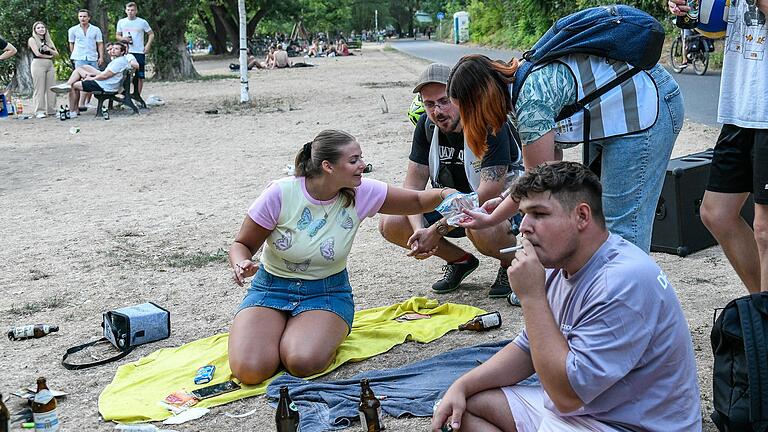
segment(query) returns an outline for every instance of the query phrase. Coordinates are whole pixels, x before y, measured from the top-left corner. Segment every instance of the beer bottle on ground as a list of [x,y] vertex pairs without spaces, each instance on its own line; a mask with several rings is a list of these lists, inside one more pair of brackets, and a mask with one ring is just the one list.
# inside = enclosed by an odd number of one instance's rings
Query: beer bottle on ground
[[0,394],[0,432],[11,432],[10,425],[10,413],[9,411],[3,402],[2,394]]
[[299,431],[300,416],[297,408],[289,396],[287,385],[280,388],[280,393],[276,413],[276,424],[277,432],[295,432]]
[[368,432],[377,432],[384,431],[385,428],[381,420],[381,413],[380,402],[376,397],[370,386],[368,379],[362,379],[360,383],[361,387],[361,391],[359,409],[360,420],[364,430]]
[[37,391],[33,400],[32,406],[33,420],[35,424],[35,431],[54,432],[59,431],[60,427],[57,411],[57,403],[51,391],[48,389],[45,378],[41,377],[37,379]]
[[7,335],[10,340],[19,340],[31,338],[40,338],[45,336],[50,333],[59,331],[59,327],[54,325],[40,324],[30,325],[14,327],[8,330]]
[[460,325],[458,328],[460,330],[483,331],[498,328],[501,326],[501,317],[499,312],[492,312],[477,316],[466,323]]

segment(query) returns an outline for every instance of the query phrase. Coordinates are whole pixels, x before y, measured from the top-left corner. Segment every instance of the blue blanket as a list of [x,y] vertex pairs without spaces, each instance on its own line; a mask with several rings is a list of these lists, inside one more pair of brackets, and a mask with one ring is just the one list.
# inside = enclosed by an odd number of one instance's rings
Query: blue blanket
[[348,379],[332,381],[309,381],[286,374],[282,375],[271,383],[267,390],[267,397],[275,402],[279,397],[279,388],[284,385],[288,385],[290,395],[300,411],[301,430],[310,432],[342,429],[351,426],[353,419],[358,418],[358,406],[360,391],[359,381],[363,378],[368,378],[372,388],[377,397],[381,398],[381,410],[392,416],[398,417],[408,414],[413,416],[428,417],[432,415],[434,404],[456,379],[489,358],[510,342],[506,340],[447,352],[428,359],[398,368],[363,372]]

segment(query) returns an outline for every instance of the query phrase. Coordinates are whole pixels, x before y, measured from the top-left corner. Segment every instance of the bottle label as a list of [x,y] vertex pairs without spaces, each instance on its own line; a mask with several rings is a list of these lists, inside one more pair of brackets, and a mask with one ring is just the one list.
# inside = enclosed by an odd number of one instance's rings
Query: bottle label
[[33,413],[33,418],[35,425],[35,431],[55,432],[60,430],[59,421],[56,408],[53,410],[48,412],[42,413]]
[[44,405],[51,401],[54,397],[52,393],[49,389],[43,389],[35,394],[34,401],[34,402],[39,404]]
[[491,328],[495,327],[500,326],[500,318],[499,314],[495,313],[491,314],[481,316],[482,323],[484,328]]
[[13,333],[15,339],[19,339],[30,338],[34,336],[34,325],[25,325],[27,326],[22,326],[14,328]]

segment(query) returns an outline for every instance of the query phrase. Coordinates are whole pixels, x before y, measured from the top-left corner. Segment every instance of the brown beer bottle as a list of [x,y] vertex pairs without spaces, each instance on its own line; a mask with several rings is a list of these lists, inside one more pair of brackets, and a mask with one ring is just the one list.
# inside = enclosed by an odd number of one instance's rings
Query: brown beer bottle
[[8,329],[7,335],[10,340],[19,340],[31,338],[40,338],[45,336],[50,333],[59,331],[59,327],[54,325],[40,324],[33,325],[20,326]]
[[9,411],[3,402],[2,394],[0,394],[0,432],[11,432],[10,425],[10,413]]
[[459,326],[458,329],[460,330],[483,331],[498,328],[501,326],[501,317],[499,312],[492,312],[476,316],[471,320]]
[[51,391],[48,389],[45,378],[41,377],[37,379],[37,391],[33,400],[32,407],[33,418],[35,425],[35,431],[55,432],[59,430],[60,426],[56,407],[57,403]]
[[381,420],[381,413],[380,402],[376,397],[371,388],[368,379],[362,379],[360,383],[361,387],[361,391],[359,407],[359,416],[364,430],[368,432],[378,432],[386,430]]
[[280,394],[276,412],[276,427],[277,432],[295,432],[299,431],[300,416],[297,408],[289,396],[287,385],[280,388]]

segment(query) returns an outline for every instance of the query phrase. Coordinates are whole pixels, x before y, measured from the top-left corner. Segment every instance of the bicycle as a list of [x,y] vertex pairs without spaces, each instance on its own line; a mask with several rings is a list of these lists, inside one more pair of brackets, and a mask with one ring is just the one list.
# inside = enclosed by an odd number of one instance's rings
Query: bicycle
[[[693,35],[685,37],[687,48],[687,56],[688,64],[692,64],[694,72],[698,75],[704,75],[707,70],[709,62],[709,53],[714,50],[713,42],[709,39],[698,33],[694,33]],[[682,30],[672,43],[670,50],[670,63],[673,69],[677,73],[681,73],[687,66],[682,63],[683,32]]]

